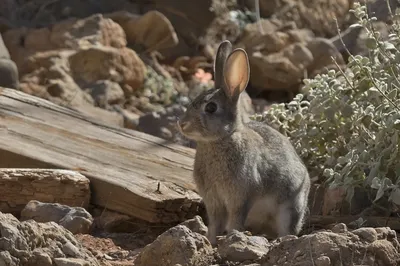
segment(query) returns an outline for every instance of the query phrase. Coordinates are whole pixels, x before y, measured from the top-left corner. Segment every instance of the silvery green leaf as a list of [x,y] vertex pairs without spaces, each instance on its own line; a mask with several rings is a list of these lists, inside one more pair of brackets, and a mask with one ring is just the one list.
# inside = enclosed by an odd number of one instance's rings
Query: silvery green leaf
[[354,186],[351,186],[347,188],[346,193],[346,201],[350,203],[354,195]]
[[397,188],[393,190],[390,195],[389,200],[396,204],[396,205],[400,205],[400,189],[398,188]]
[[353,109],[351,105],[345,105],[341,112],[344,117],[350,117],[353,113]]
[[376,196],[374,200],[375,202],[379,200],[384,194],[385,190],[384,186],[380,186],[376,194]]
[[386,41],[385,43],[384,41],[384,48],[387,50],[396,50],[395,46],[391,43]]
[[337,159],[338,163],[343,164],[347,163],[348,161],[349,163],[349,158],[348,158],[345,156],[341,156]]
[[323,175],[325,177],[329,177],[333,176],[334,172],[332,169],[327,169],[329,168],[325,169],[324,168]]
[[381,181],[379,177],[374,177],[372,180],[371,184],[371,188],[375,189],[379,189],[380,186],[381,188]]
[[400,119],[398,119],[394,121],[393,125],[395,129],[400,130]]

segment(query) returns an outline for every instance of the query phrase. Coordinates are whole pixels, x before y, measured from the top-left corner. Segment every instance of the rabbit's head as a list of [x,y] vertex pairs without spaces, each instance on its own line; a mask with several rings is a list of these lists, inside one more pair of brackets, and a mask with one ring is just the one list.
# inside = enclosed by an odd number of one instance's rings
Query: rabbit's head
[[250,71],[249,63],[247,53],[242,49],[238,48],[231,52],[232,48],[232,44],[228,41],[224,41],[219,46],[214,64],[214,81],[215,87],[201,94],[188,106],[186,111],[178,122],[178,127],[182,134],[191,139],[198,141],[212,141],[220,139],[231,134],[234,130],[242,125],[238,104],[240,95],[245,89],[249,81]]

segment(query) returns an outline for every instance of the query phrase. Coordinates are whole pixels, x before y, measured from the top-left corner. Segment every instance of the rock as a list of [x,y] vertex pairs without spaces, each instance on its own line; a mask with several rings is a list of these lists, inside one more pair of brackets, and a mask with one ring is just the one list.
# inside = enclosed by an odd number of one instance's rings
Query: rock
[[8,50],[4,43],[1,33],[0,36],[0,86],[10,88],[17,89],[19,85],[19,73],[16,64],[10,59],[10,55]]
[[270,244],[266,238],[258,236],[248,236],[241,232],[234,230],[223,238],[218,246],[218,252],[222,258],[229,261],[240,262],[258,260],[260,259],[268,253]]
[[303,43],[294,43],[277,53],[273,53],[266,56],[258,52],[253,54],[249,59],[252,73],[250,79],[252,86],[265,89],[288,89],[300,83],[301,80],[304,75],[304,70],[311,65],[314,59],[312,54]]
[[207,235],[208,229],[206,225],[205,225],[201,216],[197,215],[194,218],[187,220],[181,223],[181,225],[183,225],[187,227],[193,232],[198,233],[205,236]]
[[81,259],[67,258],[55,258],[54,261],[56,266],[88,266],[91,265],[87,262]]
[[172,228],[171,228],[162,234],[152,243],[143,248],[142,252],[138,256],[135,262],[135,265],[140,266],[156,266],[160,265],[167,266],[174,266],[178,264],[190,266],[203,266],[210,265],[210,263],[213,259],[213,250],[210,243],[205,236],[191,231],[189,228],[183,225],[178,225]]
[[[259,5],[261,17],[267,17],[274,16],[275,18],[285,22],[292,21],[300,28],[307,28],[312,30],[318,36],[330,37],[337,34],[335,19],[337,19],[340,28],[346,20],[349,11],[353,4],[353,0],[299,0],[278,0],[274,1],[268,0],[260,0]],[[253,4],[251,0],[247,0],[248,4]]]
[[[15,266],[19,265],[16,263],[18,263],[17,259],[12,257],[10,253],[7,251],[0,251],[0,265],[9,266]],[[44,266],[47,266],[45,263]]]
[[339,224],[335,224],[331,230],[333,231],[331,232],[338,233],[344,233],[348,231],[347,229],[347,225],[343,223],[337,223]]
[[0,86],[3,87],[9,88],[18,89],[19,85],[19,80],[18,82],[19,77],[18,70],[16,65],[12,60],[3,58],[0,58]]
[[314,38],[314,34],[310,30],[306,29],[299,29],[294,25],[285,25],[270,19],[262,19],[262,25],[267,25],[265,29],[264,28],[264,33],[260,34],[260,30],[257,23],[249,24],[244,28],[243,33],[237,45],[238,46],[244,48],[247,52],[251,54],[255,51],[260,51],[264,54],[269,54],[281,51],[283,49],[291,44],[298,42],[306,42]]
[[161,53],[168,59],[186,55],[191,55],[197,52],[197,49],[200,44],[199,38],[196,36],[203,36],[210,25],[216,17],[215,12],[211,11],[212,4],[212,0],[205,0],[196,3],[188,1],[174,0],[169,0],[166,4],[165,0],[150,0],[147,5],[143,5],[143,12],[146,12],[156,10],[162,13],[171,23],[177,35],[179,43],[175,46],[167,49],[160,50]]
[[35,200],[47,202],[56,202],[70,206],[80,206],[87,208],[89,203],[91,194],[89,184],[89,180],[84,176],[76,172],[67,170],[47,169],[22,169],[2,168],[0,171],[0,211],[5,212],[9,212],[18,215],[20,212],[30,200]]
[[366,227],[362,227],[364,228],[359,228],[352,231],[352,233],[356,234],[357,235],[361,238],[369,242],[373,242],[377,240],[377,233],[375,229],[374,228]]
[[52,221],[57,223],[61,225],[70,231],[74,234],[83,233],[88,233],[92,224],[93,220],[91,214],[87,212],[84,208],[78,207],[71,207],[63,205],[56,203],[43,203],[35,200],[31,200],[24,208],[21,213],[21,220],[25,220],[32,219],[38,222],[48,222]]
[[314,59],[312,63],[307,68],[308,72],[311,77],[315,76],[315,72],[319,71],[325,67],[332,66],[333,64],[332,58],[334,58],[339,65],[344,65],[345,63],[341,54],[340,53],[330,40],[322,38],[316,38],[307,42],[306,46],[308,50],[312,53]]
[[110,47],[94,46],[79,50],[74,54],[69,57],[69,62],[72,74],[72,75],[78,84],[89,84],[94,83],[99,80],[107,79],[119,83],[124,83],[130,86],[134,90],[142,86],[146,72],[146,68],[144,64],[134,51],[128,48],[122,48],[118,49]]
[[12,29],[4,33],[4,41],[11,55],[11,57],[16,63],[19,69],[23,67],[26,58],[38,52],[63,49],[74,50],[81,48],[100,45],[121,48],[126,46],[126,37],[122,28],[110,19],[105,18],[100,14],[96,14],[84,19],[68,19],[55,24],[55,26],[36,29],[20,28]]
[[153,10],[148,12],[141,17],[137,17],[131,16],[131,18],[123,21],[119,20],[122,27],[126,33],[127,41],[135,46],[142,45],[144,50],[151,52],[157,50],[161,50],[170,48],[175,47],[178,43],[178,38],[174,29],[170,21],[162,13]]
[[[353,55],[357,55],[368,56],[369,54],[369,50],[366,45],[366,41],[368,37],[367,33],[365,29],[361,29],[358,36],[355,41],[354,45],[350,51]],[[390,34],[388,25],[385,22],[381,21],[374,21],[372,25],[374,29],[375,30],[380,33],[380,39],[384,40],[388,40]]]
[[[93,255],[80,244],[69,231],[53,222],[45,223],[38,223],[33,220],[19,222],[15,217],[10,214],[5,214],[0,212],[0,249],[0,265],[38,265],[44,266],[57,265],[79,265],[98,266],[100,265]],[[73,256],[68,250],[69,255],[64,252],[65,248],[59,248],[69,242],[70,248],[74,250]],[[80,262],[83,264],[58,264],[59,258],[64,262]],[[1,264],[1,262],[5,262],[7,264]]]
[[[282,242],[273,242],[270,248],[268,255],[262,259],[262,265],[286,265],[301,266],[310,265],[310,261],[313,260],[316,266],[341,265],[399,265],[400,261],[400,247],[397,238],[394,236],[396,232],[387,228],[369,228],[367,229],[359,229],[352,231],[342,230],[337,233],[326,231],[321,231],[302,236],[295,239]],[[381,234],[378,232],[386,232]]]
[[94,84],[90,85],[88,89],[85,88],[95,101],[96,105],[102,108],[105,108],[110,105],[118,104],[122,104],[125,98],[124,93],[121,87],[118,83],[107,80],[97,80]]
[[374,260],[378,265],[399,265],[400,261],[400,257],[399,253],[398,242],[395,243],[397,243],[397,247],[386,240],[377,240],[372,243],[372,244],[368,246],[368,250],[371,254],[371,258],[373,253],[375,257]]
[[336,47],[332,44],[330,40],[322,38],[316,38],[314,33],[310,30],[306,28],[297,28],[296,24],[292,22],[284,23],[274,18],[260,20],[261,24],[257,23],[247,24],[244,29],[242,34],[239,39],[236,46],[245,49],[249,55],[251,71],[250,82],[252,87],[259,91],[285,90],[289,91],[298,89],[301,82],[307,70],[308,77],[313,77],[322,70],[336,68],[330,57],[336,58],[339,65],[344,64],[344,60]]
[[318,257],[315,261],[315,266],[330,266],[331,264],[330,258],[327,256],[322,256]]
[[0,58],[3,59],[11,59],[9,52],[5,44],[4,43],[2,35],[0,33]]
[[89,106],[93,106],[94,101],[89,94],[82,90],[71,76],[68,62],[68,58],[75,52],[72,50],[64,50],[60,51],[56,50],[50,50],[52,51],[39,52],[27,58],[26,58],[24,66],[20,69],[21,75],[22,73],[20,88],[23,92],[37,96],[51,101],[57,104],[64,105],[68,105],[74,107]]
[[[143,132],[149,134],[166,139],[171,140],[178,134],[178,130],[176,129],[176,125],[177,117],[184,113],[185,108],[182,105],[175,104],[165,108],[163,111],[157,112],[152,112],[144,115],[139,118],[139,123],[137,129],[138,130]],[[162,129],[167,129],[172,133],[171,137],[163,133],[166,131]]]
[[119,25],[110,19],[104,18],[102,14],[95,14],[83,19],[69,19],[56,24],[51,29],[50,40],[56,49],[64,48],[73,49],[83,48],[89,46],[103,45],[118,48],[123,48],[127,44],[125,32]]
[[112,232],[121,231],[126,232],[126,230],[124,230],[126,226],[132,227],[130,221],[131,217],[127,215],[112,211],[98,208],[97,208],[93,210],[94,222],[95,228],[98,229],[103,230],[107,232]]

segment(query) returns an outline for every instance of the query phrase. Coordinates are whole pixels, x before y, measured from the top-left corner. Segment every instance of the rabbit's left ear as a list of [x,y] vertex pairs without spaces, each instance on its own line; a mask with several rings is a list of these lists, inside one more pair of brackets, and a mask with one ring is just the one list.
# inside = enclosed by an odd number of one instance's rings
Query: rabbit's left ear
[[244,91],[247,86],[249,80],[250,74],[250,69],[249,62],[247,54],[244,49],[236,48],[229,56],[225,64],[224,71],[225,86],[224,87],[225,94],[230,98],[234,100],[237,100],[240,94]]

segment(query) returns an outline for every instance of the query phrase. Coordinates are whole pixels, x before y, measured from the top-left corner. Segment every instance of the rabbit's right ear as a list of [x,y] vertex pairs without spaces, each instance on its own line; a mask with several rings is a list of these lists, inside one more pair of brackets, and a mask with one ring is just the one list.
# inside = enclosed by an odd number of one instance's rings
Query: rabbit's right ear
[[249,81],[250,75],[250,67],[248,58],[247,54],[244,49],[237,48],[230,54],[226,62],[224,69],[224,75],[226,87],[225,85],[224,89],[225,93],[231,100],[236,101],[241,93],[245,90]]
[[217,51],[216,58],[214,64],[214,74],[215,88],[221,88],[225,86],[224,81],[224,69],[225,63],[232,49],[232,45],[229,40],[224,40],[219,46]]

